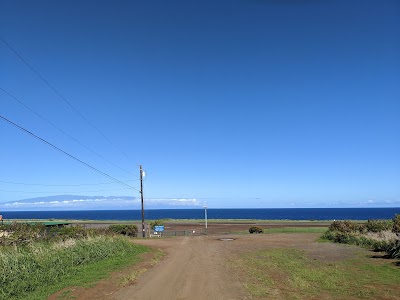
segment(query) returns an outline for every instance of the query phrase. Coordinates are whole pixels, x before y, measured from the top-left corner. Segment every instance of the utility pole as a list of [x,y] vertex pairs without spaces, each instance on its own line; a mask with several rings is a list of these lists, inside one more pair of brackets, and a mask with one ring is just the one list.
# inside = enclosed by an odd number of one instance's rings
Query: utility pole
[[140,185],[141,203],[141,207],[142,225],[142,236],[144,239],[145,235],[145,230],[144,213],[144,205],[143,188],[143,174],[142,165],[140,165]]

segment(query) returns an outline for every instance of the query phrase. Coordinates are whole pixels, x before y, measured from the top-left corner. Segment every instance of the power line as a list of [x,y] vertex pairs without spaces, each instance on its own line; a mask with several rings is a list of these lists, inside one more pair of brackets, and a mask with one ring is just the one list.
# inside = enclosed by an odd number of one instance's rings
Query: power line
[[[49,186],[56,187],[62,187],[60,186],[66,187],[85,186],[94,186],[101,185],[114,184],[117,182],[112,182],[96,183],[76,184],[50,184],[30,183],[26,183],[7,181],[1,181],[0,179],[0,183],[11,184],[17,185],[34,186],[44,186],[51,187]],[[137,180],[131,180],[121,181],[126,183],[129,182],[137,181],[140,179],[135,179]]]
[[[52,194],[57,193],[61,193],[63,194],[74,193],[69,191],[67,192],[51,192],[27,191],[17,191],[11,190],[13,191],[7,190],[2,190],[0,189],[1,192],[5,192],[20,193],[32,193],[39,194],[48,193]],[[115,191],[126,190],[130,188],[122,188],[124,189],[119,189],[103,190],[85,191],[81,191],[75,193],[83,193],[98,192],[102,192]]]
[[30,131],[22,127],[8,119],[0,115],[0,117],[3,121],[7,122],[22,131],[42,142],[65,155],[78,162],[99,173],[104,176],[109,178],[129,188],[137,191],[139,192],[141,191],[121,181],[102,171],[79,159],[56,146],[42,138],[36,135]]
[[110,139],[104,134],[91,122],[76,108],[56,89],[35,69],[32,65],[17,52],[1,35],[0,38],[7,47],[25,64],[44,82],[45,82],[48,87],[61,99],[74,111],[90,125],[117,150],[121,153],[127,158],[129,158],[128,155],[121,150],[113,143],[112,143]]
[[35,111],[16,97],[7,91],[0,87],[0,90],[16,101],[46,122],[71,139],[86,149],[99,157],[112,165],[125,172],[133,176],[137,176],[125,169],[115,164],[101,155],[96,152],[88,147],[72,136],[63,130],[47,119]]

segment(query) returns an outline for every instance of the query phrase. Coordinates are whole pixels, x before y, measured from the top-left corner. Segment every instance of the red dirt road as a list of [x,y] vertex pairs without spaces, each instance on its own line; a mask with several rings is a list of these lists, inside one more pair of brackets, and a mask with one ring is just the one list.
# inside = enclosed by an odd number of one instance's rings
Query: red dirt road
[[197,237],[188,237],[164,239],[138,240],[138,243],[163,249],[168,253],[166,258],[162,262],[139,278],[137,285],[129,286],[121,289],[114,295],[114,299],[124,300],[131,299],[139,299],[143,300],[158,299],[174,299],[178,300],[189,299],[227,299],[246,299],[245,293],[237,277],[231,273],[226,265],[226,251],[224,243],[230,243],[221,241],[215,238],[201,236]]

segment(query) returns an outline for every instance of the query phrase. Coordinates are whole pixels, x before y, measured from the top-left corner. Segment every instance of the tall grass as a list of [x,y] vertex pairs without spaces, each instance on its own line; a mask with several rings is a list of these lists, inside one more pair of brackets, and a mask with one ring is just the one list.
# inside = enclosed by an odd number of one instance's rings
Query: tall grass
[[41,286],[55,284],[66,278],[75,276],[81,267],[90,264],[117,257],[132,256],[136,256],[141,253],[145,252],[147,248],[142,246],[131,243],[127,238],[116,236],[100,236],[96,237],[89,237],[81,239],[69,239],[52,243],[32,243],[26,246],[0,247],[0,299],[25,299],[24,295],[28,295],[29,293],[41,288]]
[[362,224],[351,221],[335,221],[330,225],[329,230],[324,233],[321,240],[330,240],[334,242],[357,245],[377,251],[383,251],[388,253],[388,257],[395,258],[400,258],[400,241],[398,236],[398,232],[400,229],[400,215],[396,215],[393,220],[368,220],[366,223]]

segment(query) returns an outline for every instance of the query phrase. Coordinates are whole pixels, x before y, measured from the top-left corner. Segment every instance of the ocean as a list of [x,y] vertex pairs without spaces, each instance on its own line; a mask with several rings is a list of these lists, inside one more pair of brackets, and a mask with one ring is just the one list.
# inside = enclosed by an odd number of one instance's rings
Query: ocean
[[[264,208],[256,209],[208,209],[207,214],[209,219],[249,219],[272,220],[356,220],[379,219],[389,219],[393,218],[395,214],[400,214],[400,207],[392,208],[286,208],[268,209]],[[141,220],[141,210],[87,210],[85,211],[7,211],[0,212],[5,220],[10,219],[55,219],[88,220]],[[153,209],[145,211],[145,218],[150,220],[159,219],[204,219],[204,209]]]

